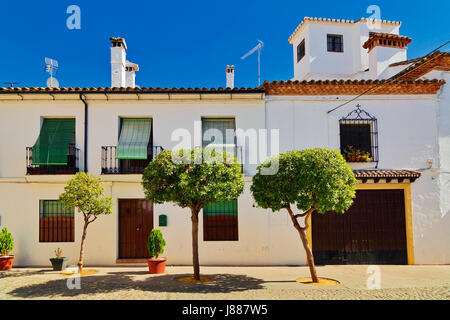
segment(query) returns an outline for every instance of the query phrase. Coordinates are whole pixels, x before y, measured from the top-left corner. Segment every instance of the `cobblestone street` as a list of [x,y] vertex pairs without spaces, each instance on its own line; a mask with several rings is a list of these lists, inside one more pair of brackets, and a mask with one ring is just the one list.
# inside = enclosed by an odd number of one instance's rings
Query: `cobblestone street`
[[327,266],[317,267],[319,277],[330,278],[340,281],[339,285],[330,287],[312,286],[295,282],[296,278],[309,276],[308,267],[201,267],[201,273],[212,277],[215,281],[201,284],[179,283],[175,278],[190,275],[193,267],[167,267],[165,275],[150,275],[146,267],[86,267],[99,273],[81,277],[80,289],[77,289],[75,280],[50,269],[38,268],[14,268],[9,271],[0,271],[0,299],[154,299],[298,299],[450,299],[450,266],[380,266],[381,289],[369,290],[367,286],[368,278],[372,275],[367,272],[369,266]]

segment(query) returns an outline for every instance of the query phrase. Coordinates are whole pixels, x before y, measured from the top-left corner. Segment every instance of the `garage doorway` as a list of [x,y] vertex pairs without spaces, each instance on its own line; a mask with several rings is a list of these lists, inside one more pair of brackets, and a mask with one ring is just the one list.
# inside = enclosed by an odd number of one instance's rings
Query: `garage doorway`
[[317,265],[324,264],[408,264],[407,242],[405,214],[405,197],[403,189],[385,189],[381,190],[357,190],[354,202],[350,208],[343,214],[332,212],[321,215],[315,212],[312,216],[312,247],[315,261]]

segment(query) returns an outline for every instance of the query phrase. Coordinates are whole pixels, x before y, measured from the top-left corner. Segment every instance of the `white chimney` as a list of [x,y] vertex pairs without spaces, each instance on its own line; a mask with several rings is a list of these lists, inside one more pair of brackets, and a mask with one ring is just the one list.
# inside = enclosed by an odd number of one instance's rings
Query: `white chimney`
[[234,65],[231,66],[227,65],[226,68],[226,87],[229,88],[233,89],[234,87]]
[[388,69],[390,64],[407,60],[407,46],[411,41],[411,39],[407,37],[394,34],[370,32],[369,39],[364,43],[363,48],[368,49],[369,59],[369,69],[368,74],[370,79],[383,79],[384,77],[383,73]]
[[126,46],[125,39],[118,37],[111,37],[110,40],[112,45],[111,48],[111,87],[125,87],[126,85],[125,75],[126,59],[126,51],[127,47]]
[[126,87],[130,87],[135,88],[135,72],[138,71],[139,71],[139,67],[137,64],[130,62],[127,59],[126,63],[125,72],[125,83]]

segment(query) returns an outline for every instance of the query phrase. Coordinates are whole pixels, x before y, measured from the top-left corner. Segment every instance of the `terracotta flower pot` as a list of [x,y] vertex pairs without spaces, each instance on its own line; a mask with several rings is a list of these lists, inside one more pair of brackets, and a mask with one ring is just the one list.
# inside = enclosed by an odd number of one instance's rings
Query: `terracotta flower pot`
[[0,256],[0,270],[8,270],[12,268],[13,261],[15,256],[13,255],[10,255],[6,256]]
[[148,259],[149,272],[152,274],[157,274],[164,273],[165,271],[165,265],[167,260],[168,259],[160,257],[162,258],[152,258]]

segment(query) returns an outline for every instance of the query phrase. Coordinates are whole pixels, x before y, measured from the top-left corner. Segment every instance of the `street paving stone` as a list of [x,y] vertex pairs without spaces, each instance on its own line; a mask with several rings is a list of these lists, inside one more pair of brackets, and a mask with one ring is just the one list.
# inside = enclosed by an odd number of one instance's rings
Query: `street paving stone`
[[322,287],[297,283],[295,279],[309,276],[308,268],[304,266],[262,267],[233,267],[229,266],[217,267],[201,267],[201,274],[211,276],[214,281],[200,284],[182,283],[175,279],[192,274],[192,267],[184,266],[170,266],[166,268],[166,273],[161,275],[150,275],[145,266],[119,267],[85,267],[99,271],[95,274],[81,277],[78,290],[76,279],[47,268],[14,268],[8,271],[0,271],[0,300],[13,299],[109,299],[132,300],[178,299],[199,300],[210,299],[226,300],[243,299],[249,300],[272,299],[310,299],[317,300],[334,299],[357,300],[391,299],[450,300],[450,266],[383,266],[374,267],[379,271],[380,289],[369,289],[367,283],[371,284],[373,266],[321,266],[316,268],[319,276],[341,281],[338,286]]

